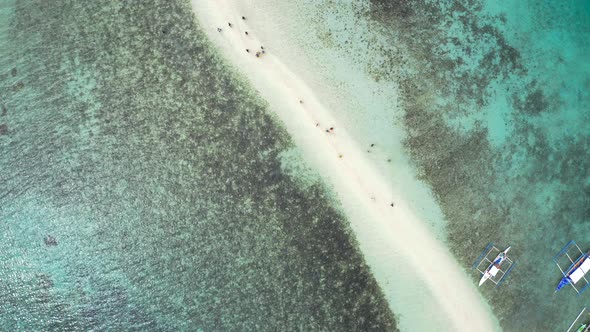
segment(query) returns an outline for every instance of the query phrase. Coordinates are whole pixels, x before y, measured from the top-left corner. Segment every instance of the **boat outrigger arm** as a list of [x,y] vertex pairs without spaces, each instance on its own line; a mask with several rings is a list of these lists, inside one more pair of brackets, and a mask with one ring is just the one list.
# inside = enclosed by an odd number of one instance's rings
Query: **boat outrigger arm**
[[586,332],[590,331],[590,325],[586,317],[589,312],[587,307],[585,307],[581,311],[576,318],[570,325],[566,331],[567,332]]
[[[515,266],[514,262],[507,255],[511,247],[507,248],[502,252],[491,243],[489,243],[473,265],[481,274],[481,278],[479,282],[479,286],[483,285],[488,279],[498,286],[508,274]],[[493,260],[491,258],[495,256]]]
[[581,325],[576,332],[586,332],[590,331],[590,325],[587,323],[585,323]]
[[[590,251],[583,253],[577,244],[572,240],[554,257],[554,261],[560,270],[563,276],[556,288],[556,292],[560,290],[567,285],[571,285],[578,294],[580,294],[590,286],[590,283],[586,277],[586,275],[590,270]],[[579,282],[585,282],[585,284],[580,290],[575,286]],[[560,264],[560,259],[569,265],[567,268],[562,268],[562,264]],[[563,259],[565,257],[568,259]]]

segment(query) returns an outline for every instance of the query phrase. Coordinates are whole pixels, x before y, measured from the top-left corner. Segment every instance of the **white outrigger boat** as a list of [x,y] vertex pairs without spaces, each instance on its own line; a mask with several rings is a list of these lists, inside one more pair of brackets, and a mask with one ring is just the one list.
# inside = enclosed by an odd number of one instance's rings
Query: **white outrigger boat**
[[493,277],[497,275],[500,270],[501,272],[501,264],[508,258],[507,254],[511,247],[509,247],[497,255],[493,262],[492,262],[484,272],[480,280],[479,285],[480,286],[487,280],[491,277]]
[[[514,261],[509,258],[507,254],[511,248],[510,246],[503,251],[501,251],[490,242],[472,266],[481,273],[481,278],[479,282],[479,286],[483,285],[488,279],[498,286],[515,266]],[[490,259],[496,255],[494,259]]]
[[[578,295],[585,291],[590,285],[590,283],[586,277],[586,275],[590,270],[590,251],[583,253],[574,240],[571,240],[553,259],[560,270],[563,276],[556,288],[556,292],[560,290],[567,285],[571,285],[578,294]],[[579,289],[575,286],[579,282],[585,282],[585,285]],[[562,268],[560,260],[565,262],[569,266],[566,268]],[[568,259],[563,259],[564,256]]]

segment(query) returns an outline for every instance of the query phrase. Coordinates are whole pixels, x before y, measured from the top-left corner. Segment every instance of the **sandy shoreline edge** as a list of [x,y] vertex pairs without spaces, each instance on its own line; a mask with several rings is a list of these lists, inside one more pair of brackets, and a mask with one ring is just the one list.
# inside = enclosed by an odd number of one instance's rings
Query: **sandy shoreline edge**
[[[248,29],[247,21],[240,20],[242,15],[246,15],[236,3],[223,0],[192,0],[193,12],[209,37],[227,59],[247,77],[282,121],[296,143],[301,149],[307,162],[319,171],[326,181],[332,185],[346,211],[366,261],[383,291],[392,310],[399,315],[400,328],[415,331],[433,328],[443,331],[490,331],[499,330],[498,323],[470,280],[466,276],[448,251],[416,216],[400,194],[389,186],[377,169],[365,155],[363,150],[338,122],[331,111],[322,106],[308,86],[278,59],[270,50],[259,59],[255,55],[262,43],[253,32],[245,34]],[[334,133],[326,133],[325,128],[334,127]],[[395,207],[389,206],[395,197]],[[228,22],[232,22],[232,28],[228,27]]]

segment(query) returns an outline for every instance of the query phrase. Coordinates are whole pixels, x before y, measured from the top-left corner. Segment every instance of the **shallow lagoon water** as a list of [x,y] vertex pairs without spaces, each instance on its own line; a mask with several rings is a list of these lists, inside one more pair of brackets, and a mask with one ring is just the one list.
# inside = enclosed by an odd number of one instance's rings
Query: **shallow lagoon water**
[[124,330],[158,331],[395,330],[395,321],[365,263],[333,196],[313,171],[306,167],[285,131],[243,79],[232,72],[200,32],[187,1],[154,1],[138,3],[95,1],[3,1],[1,11],[0,103],[3,109],[0,120],[0,173],[1,281],[0,329],[9,331],[51,330],[55,331]]
[[[240,77],[232,74],[199,33],[184,1],[128,6],[110,0],[82,6],[72,1],[4,1],[0,6],[0,40],[4,53],[0,60],[0,216],[2,223],[2,322],[7,330],[151,329],[258,330],[262,327],[393,329],[394,321],[360,256],[328,190],[300,160],[288,137]],[[519,264],[500,289],[481,288],[505,331],[548,331],[565,329],[582,307],[588,304],[588,292],[577,298],[570,288],[553,295],[560,273],[549,259],[572,238],[588,250],[590,180],[588,173],[590,82],[590,25],[588,1],[537,2],[532,1],[377,1],[286,2],[285,37],[310,57],[348,57],[371,78],[380,100],[356,113],[372,95],[366,91],[341,110],[344,123],[354,123],[359,142],[383,142],[373,157],[397,180],[399,170],[386,164],[388,158],[396,159],[400,136],[417,174],[431,190],[445,218],[432,224],[467,271],[487,241],[514,248],[510,251]],[[335,91],[317,89],[328,105]],[[44,237],[54,235],[58,246],[45,246]],[[313,28],[300,30],[317,38],[298,34],[301,21]],[[335,84],[351,79],[333,74]],[[335,89],[357,87],[334,84]]]
[[[311,82],[330,81],[328,88],[316,83],[318,94],[339,111],[360,142],[386,142],[384,149],[374,155],[382,160],[399,153],[394,142],[401,136],[417,176],[429,187],[444,216],[444,222],[432,222],[433,230],[438,231],[442,225],[445,239],[455,256],[475,280],[479,277],[470,270],[472,263],[489,241],[503,247],[510,245],[518,266],[500,288],[481,287],[505,331],[549,331],[566,329],[569,323],[588,302],[588,293],[577,298],[572,288],[553,294],[561,275],[551,259],[570,239],[576,239],[584,250],[590,248],[588,213],[589,196],[588,158],[590,103],[590,7],[587,1],[538,2],[534,1],[358,1],[304,1],[290,2],[275,9],[277,34],[284,38],[283,45],[294,44],[283,56],[290,59]],[[358,87],[359,93],[337,93],[353,85],[346,76],[356,69],[357,75]],[[388,168],[392,179],[399,178],[398,160]],[[387,119],[377,124],[370,119],[359,121],[359,114],[368,114],[372,118]],[[354,65],[338,68],[329,65],[346,60]],[[367,88],[377,95],[367,103]]]
[[[589,247],[588,232],[588,159],[586,153],[589,140],[590,68],[585,60],[590,54],[590,8],[583,1],[570,1],[557,5],[526,2],[505,3],[493,8],[485,3],[480,9],[473,5],[470,13],[455,9],[449,15],[464,18],[459,30],[449,29],[445,34],[449,43],[434,49],[444,55],[435,64],[452,60],[452,66],[433,77],[426,71],[414,78],[424,89],[408,90],[406,125],[415,130],[405,143],[422,171],[423,178],[431,184],[448,221],[448,242],[459,260],[468,268],[478,248],[483,248],[486,242],[492,241],[501,246],[513,245],[512,255],[519,261],[518,266],[503,286],[497,289],[485,288],[481,290],[488,298],[506,331],[532,330],[543,331],[564,329],[588,301],[587,294],[577,297],[571,289],[552,294],[561,274],[550,259],[571,239],[576,239],[585,250]],[[431,98],[417,102],[416,96],[427,92]],[[436,140],[445,144],[427,144]],[[440,25],[449,26],[442,19]],[[424,77],[437,79],[419,80]]]

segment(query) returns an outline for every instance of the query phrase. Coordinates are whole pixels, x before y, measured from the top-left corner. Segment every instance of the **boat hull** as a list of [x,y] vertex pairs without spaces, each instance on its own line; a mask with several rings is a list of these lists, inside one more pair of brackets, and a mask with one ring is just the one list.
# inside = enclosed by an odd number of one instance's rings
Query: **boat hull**
[[508,247],[507,249],[497,255],[496,257],[488,267],[483,274],[481,280],[480,278],[479,286],[481,286],[486,281],[492,277],[496,276],[496,275],[500,270],[500,266],[502,263],[507,257],[507,253],[510,249],[512,247]]
[[479,286],[480,286],[484,283],[489,279],[491,275],[487,274],[484,274],[480,280],[479,282]]

